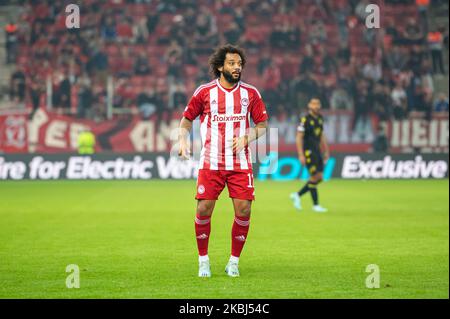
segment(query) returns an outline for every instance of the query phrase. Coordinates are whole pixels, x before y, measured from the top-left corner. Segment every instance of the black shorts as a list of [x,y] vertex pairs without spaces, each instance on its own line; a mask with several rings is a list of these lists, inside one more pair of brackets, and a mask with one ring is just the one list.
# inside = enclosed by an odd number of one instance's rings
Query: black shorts
[[313,175],[317,173],[323,172],[324,168],[324,162],[321,154],[319,151],[309,150],[305,150],[306,165],[308,169],[310,175]]

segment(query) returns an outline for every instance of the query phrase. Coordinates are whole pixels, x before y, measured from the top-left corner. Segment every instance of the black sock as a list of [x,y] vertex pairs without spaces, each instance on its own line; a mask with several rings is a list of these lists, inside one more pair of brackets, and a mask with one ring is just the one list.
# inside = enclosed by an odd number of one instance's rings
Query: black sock
[[304,187],[298,192],[298,195],[301,196],[305,194],[310,190],[309,187],[309,183],[310,182],[306,183]]
[[318,183],[309,182],[309,188],[314,205],[318,205],[318,192],[317,187]]

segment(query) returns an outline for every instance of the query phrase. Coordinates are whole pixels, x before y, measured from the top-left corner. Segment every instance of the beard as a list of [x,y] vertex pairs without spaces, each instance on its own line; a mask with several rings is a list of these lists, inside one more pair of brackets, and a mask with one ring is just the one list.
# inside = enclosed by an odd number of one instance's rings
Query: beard
[[241,74],[240,72],[238,78],[234,78],[231,72],[223,71],[222,73],[226,81],[232,84],[235,84],[239,82],[241,78]]

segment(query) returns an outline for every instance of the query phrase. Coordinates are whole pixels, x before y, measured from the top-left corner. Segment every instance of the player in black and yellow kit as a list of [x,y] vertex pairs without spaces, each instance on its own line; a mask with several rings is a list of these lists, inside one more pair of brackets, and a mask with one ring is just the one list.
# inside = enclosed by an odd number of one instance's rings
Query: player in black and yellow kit
[[300,123],[297,130],[297,136],[296,140],[299,159],[302,165],[307,167],[310,175],[310,178],[305,186],[298,192],[290,195],[296,209],[302,210],[300,197],[310,191],[314,203],[313,210],[316,212],[325,212],[328,210],[319,205],[317,186],[323,178],[324,165],[329,157],[328,145],[323,130],[324,119],[320,113],[321,103],[318,98],[314,98],[309,101],[308,107],[309,111],[308,115],[301,117]]

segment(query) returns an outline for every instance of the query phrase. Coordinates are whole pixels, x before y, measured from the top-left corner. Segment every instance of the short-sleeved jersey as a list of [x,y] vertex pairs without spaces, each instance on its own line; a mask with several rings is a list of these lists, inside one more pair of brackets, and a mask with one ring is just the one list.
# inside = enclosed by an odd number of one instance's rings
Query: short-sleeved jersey
[[297,130],[304,133],[303,141],[304,149],[306,150],[310,150],[314,152],[320,152],[320,145],[321,139],[323,132],[323,127],[324,121],[322,116],[315,117],[310,114],[301,117],[299,126]]
[[200,156],[199,169],[222,170],[244,170],[251,169],[251,155],[248,147],[245,147],[242,151],[237,154],[233,153],[232,145],[234,137],[241,137],[247,134],[250,127],[250,117],[255,125],[268,119],[265,105],[260,94],[256,88],[241,81],[232,89],[228,90],[222,87],[217,79],[207,84],[201,85],[194,93],[189,103],[184,111],[183,116],[192,121],[200,116],[200,129],[202,144],[202,148]]

